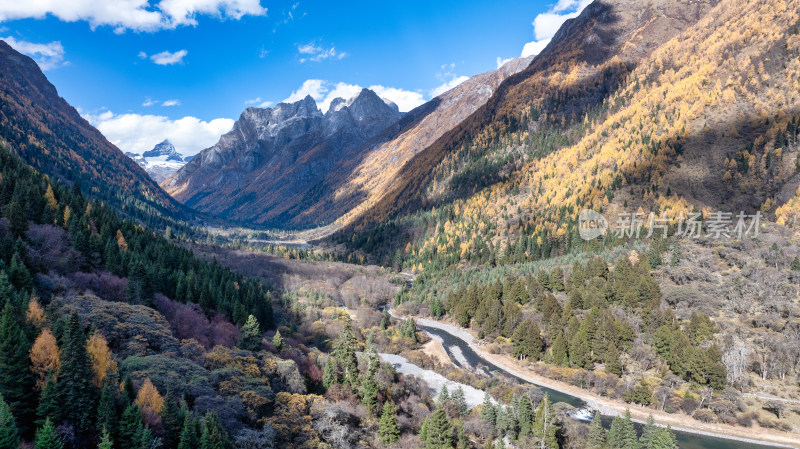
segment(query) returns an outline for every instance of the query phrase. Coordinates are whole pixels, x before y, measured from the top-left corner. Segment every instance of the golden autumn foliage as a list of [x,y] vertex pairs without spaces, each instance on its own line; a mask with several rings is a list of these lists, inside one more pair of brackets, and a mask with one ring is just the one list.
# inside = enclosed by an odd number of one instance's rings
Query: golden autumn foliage
[[281,440],[285,444],[285,448],[290,449],[310,447],[316,447],[318,437],[312,426],[312,419],[310,415],[311,406],[317,400],[322,400],[322,398],[310,395],[293,394],[285,392],[280,392],[275,396],[274,415],[267,422],[272,425]]
[[101,388],[105,379],[109,372],[116,372],[118,368],[116,362],[105,338],[100,333],[95,333],[87,340],[87,350],[92,361],[92,365],[94,373],[94,383],[96,387]]
[[135,401],[137,405],[143,409],[146,407],[154,411],[158,414],[160,414],[164,403],[164,399],[149,379],[147,379],[139,390]]
[[118,248],[122,251],[128,250],[127,249],[128,245],[121,231],[122,230],[117,230],[116,236]]
[[45,329],[35,340],[30,352],[31,364],[31,368],[36,376],[36,385],[40,390],[46,382],[48,375],[57,372],[60,364],[60,354],[56,339],[49,329]]
[[36,298],[32,298],[29,302],[27,311],[26,312],[26,321],[31,324],[38,326],[43,322],[44,318],[44,311]]

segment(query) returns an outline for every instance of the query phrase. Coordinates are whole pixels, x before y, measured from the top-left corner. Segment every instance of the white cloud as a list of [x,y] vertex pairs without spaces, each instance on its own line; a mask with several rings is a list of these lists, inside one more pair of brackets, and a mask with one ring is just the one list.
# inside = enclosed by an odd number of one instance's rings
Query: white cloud
[[522,50],[521,57],[525,58],[531,56],[539,54],[549,43],[551,38],[526,43]]
[[159,103],[157,100],[153,100],[150,98],[148,96],[142,104],[143,107],[149,107],[155,105]]
[[173,106],[177,106],[181,104],[179,100],[177,99],[171,99],[163,102],[162,101],[162,106],[167,107]]
[[301,55],[300,62],[303,63],[308,61],[317,62],[328,59],[341,59],[349,55],[345,52],[340,52],[336,51],[335,47],[325,48],[316,44],[314,41],[307,44],[302,44],[297,46],[299,55]]
[[[282,102],[296,102],[310,95],[316,102],[322,113],[327,112],[331,102],[338,97],[348,99],[355,95],[364,88],[360,85],[341,82],[335,83],[329,81],[317,79],[310,79],[305,81],[301,87],[294,91]],[[422,104],[426,101],[422,93],[396,88],[379,85],[372,85],[368,87],[380,97],[387,99],[397,104],[400,111],[406,112]]]
[[261,97],[255,97],[257,98],[247,100],[243,103],[246,105],[254,104],[262,102]]
[[436,76],[438,80],[443,82],[442,84],[429,91],[430,97],[435,97],[455,87],[470,78],[469,77],[456,75],[454,72],[455,68],[455,63],[451,63],[449,64],[445,64],[441,66],[441,71]]
[[64,61],[64,50],[60,41],[56,41],[44,44],[18,40],[10,36],[1,38],[12,47],[12,48],[33,58],[43,71],[69,64]]
[[463,76],[457,76],[431,90],[430,95],[431,97],[435,97],[443,93],[448,91],[469,79],[469,77],[461,75]]
[[[152,55],[148,58],[158,65],[168,65],[181,64],[183,63],[183,59],[188,53],[188,51],[184,49],[173,52],[163,51]],[[138,57],[142,58],[147,56],[144,52],[140,52]]]
[[291,95],[284,100],[283,102],[289,103],[298,101],[310,95],[315,100],[319,100],[323,99],[325,94],[328,90],[328,87],[324,86],[329,82],[318,79],[307,79],[297,90],[293,91]]
[[[577,17],[587,5],[588,6],[593,0],[558,0],[556,4],[547,11],[536,16],[532,23],[534,30],[534,36],[535,40],[525,44],[520,56],[525,57],[533,56],[539,54],[549,43],[551,39],[566,20]],[[498,57],[497,62],[498,68],[510,60]]]
[[419,92],[389,87],[385,87],[381,85],[373,85],[369,87],[380,97],[391,101],[396,104],[401,112],[407,112],[426,102],[423,94]]
[[261,102],[259,105],[260,108],[265,108],[269,107],[274,103],[271,101],[263,101],[265,102]]
[[111,26],[118,34],[127,30],[152,32],[164,29],[173,29],[179,26],[197,26],[197,16],[207,15],[223,19],[240,20],[244,15],[264,16],[268,10],[260,5],[260,0],[163,0],[152,6],[148,0],[36,0],[34,1],[0,1],[0,22],[10,20],[29,18],[42,19],[49,15],[66,22],[87,21],[93,29],[100,26]]
[[151,149],[158,143],[166,138],[170,140],[179,152],[185,155],[193,155],[217,142],[222,134],[229,132],[235,121],[231,119],[220,118],[209,121],[205,121],[189,116],[174,120],[158,115],[122,114],[115,114],[109,110],[96,115],[83,115],[87,120],[95,126],[113,143],[119,147],[122,151],[140,154]]

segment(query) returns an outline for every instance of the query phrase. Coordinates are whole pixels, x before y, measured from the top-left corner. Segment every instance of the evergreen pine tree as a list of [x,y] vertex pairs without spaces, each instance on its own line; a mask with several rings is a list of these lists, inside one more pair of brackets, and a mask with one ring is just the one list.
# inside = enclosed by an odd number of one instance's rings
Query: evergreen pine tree
[[275,348],[279,351],[281,351],[283,347],[284,343],[283,339],[279,330],[277,330],[272,340],[272,343]]
[[517,404],[517,418],[519,430],[518,438],[526,438],[532,435],[533,429],[534,414],[533,405],[528,397],[524,395],[518,397]]
[[446,402],[450,400],[450,395],[446,384],[443,384],[436,399],[436,405],[441,408]]
[[496,408],[492,402],[488,392],[484,393],[484,398],[481,411],[481,418],[486,422],[493,426],[496,424],[497,412]]
[[439,407],[430,417],[427,424],[427,429],[424,449],[454,449],[453,428],[447,417],[446,412]]
[[552,363],[559,366],[568,366],[569,362],[569,359],[567,351],[567,346],[562,332],[558,332],[553,342],[552,347],[551,353]]
[[332,355],[327,358],[323,372],[322,381],[323,387],[327,390],[332,385],[338,382],[336,362],[335,358]]
[[112,439],[116,437],[115,430],[118,423],[117,413],[112,384],[107,381],[103,387],[98,405],[97,414],[96,428],[103,429],[109,433],[109,437]]
[[29,356],[30,344],[25,333],[19,323],[23,322],[17,309],[11,302],[7,301],[0,317],[0,392],[16,419],[21,431],[25,432],[25,428],[32,421],[33,413],[32,393],[34,388],[33,378],[30,368],[30,360]]
[[261,347],[261,334],[259,324],[255,317],[253,315],[249,315],[245,323],[240,330],[239,345],[241,349],[252,351],[258,351]]
[[647,447],[642,449],[678,449],[676,438],[670,427],[665,428],[657,428],[654,430],[652,438]]
[[89,430],[96,410],[96,390],[93,384],[93,374],[91,361],[88,354],[86,344],[86,338],[77,314],[73,314],[68,321],[63,340],[61,355],[61,362],[58,375],[58,388],[64,402],[70,406],[63,411],[63,418],[75,426],[81,433]]
[[360,394],[362,402],[367,408],[370,413],[374,413],[377,408],[378,402],[378,386],[375,379],[379,366],[379,359],[377,354],[372,346],[369,346],[367,353],[367,368],[363,374],[360,383]]
[[111,437],[107,429],[103,427],[101,434],[101,439],[98,445],[98,449],[113,449],[113,445]]
[[587,449],[604,449],[606,446],[606,432],[602,424],[600,412],[596,412],[591,422],[588,436]]
[[399,425],[398,425],[396,417],[397,410],[395,404],[391,401],[387,401],[384,405],[382,414],[380,419],[378,432],[381,442],[385,445],[391,445],[399,439],[400,433]]
[[642,434],[639,440],[641,448],[646,449],[648,448],[655,432],[657,428],[655,425],[654,419],[652,414],[649,414],[648,419],[643,429]]
[[608,372],[621,377],[623,368],[620,358],[620,354],[613,342],[614,341],[609,341],[607,350],[604,355],[604,359],[605,369]]
[[356,354],[357,346],[357,342],[350,318],[348,316],[346,323],[334,346],[333,356],[336,362],[335,367],[338,368],[337,381],[350,387],[353,392],[357,392],[359,381],[358,361]]
[[62,414],[62,401],[60,392],[57,383],[55,379],[55,375],[51,374],[48,378],[41,393],[39,404],[37,410],[37,419],[36,424],[40,426],[49,418],[53,422],[60,423]]
[[135,403],[131,403],[124,411],[119,423],[117,443],[117,449],[138,449],[141,441],[141,437],[142,421],[139,409]]
[[152,449],[154,446],[154,438],[150,429],[146,427],[141,427],[136,439],[139,440],[138,449]]
[[178,445],[178,449],[196,449],[200,448],[200,444],[201,432],[198,420],[191,415],[191,413],[187,413],[184,422],[180,437],[180,441]]
[[465,416],[469,413],[469,409],[463,388],[459,385],[452,394],[451,399],[455,404],[461,416]]
[[0,449],[17,449],[19,442],[19,436],[13,414],[11,412],[10,408],[1,395],[0,396]]
[[35,441],[34,445],[35,449],[63,449],[63,443],[57,435],[56,436],[55,427],[50,420],[46,420],[44,426],[36,432]]
[[558,449],[557,433],[560,428],[557,423],[555,412],[547,394],[545,394],[537,409],[534,421],[533,433],[541,449]]
[[223,428],[216,414],[212,412],[208,412],[204,417],[202,431],[200,439],[200,449],[233,449],[233,445],[226,432]]
[[630,410],[626,409],[624,416],[621,420],[619,447],[621,449],[639,449],[639,443],[631,415]]
[[180,441],[180,436],[184,420],[183,411],[172,396],[170,391],[164,397],[164,405],[161,412],[161,421],[164,432],[163,445],[164,449],[176,449]]

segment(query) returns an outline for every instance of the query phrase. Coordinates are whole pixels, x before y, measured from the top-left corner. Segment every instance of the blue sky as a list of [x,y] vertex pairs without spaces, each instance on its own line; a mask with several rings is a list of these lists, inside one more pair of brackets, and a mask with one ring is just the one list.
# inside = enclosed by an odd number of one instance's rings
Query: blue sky
[[311,94],[323,110],[334,96],[349,96],[364,86],[397,103],[401,110],[409,110],[472,75],[495,69],[502,60],[539,51],[565,18],[575,16],[589,0],[528,1],[376,1],[340,2],[324,1],[272,2],[261,0],[42,0],[33,5],[25,0],[0,4],[0,37],[37,60],[59,93],[123,150],[142,152],[168,136],[184,154],[193,154],[214,143],[247,106],[267,106]]

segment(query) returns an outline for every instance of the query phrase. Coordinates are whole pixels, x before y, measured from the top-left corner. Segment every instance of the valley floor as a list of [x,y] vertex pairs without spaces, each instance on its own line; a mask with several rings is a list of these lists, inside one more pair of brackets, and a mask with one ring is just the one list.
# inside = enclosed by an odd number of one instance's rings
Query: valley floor
[[480,356],[511,374],[535,384],[577,397],[586,402],[589,406],[605,415],[617,416],[629,408],[634,421],[645,422],[651,413],[657,424],[664,426],[668,425],[677,430],[703,435],[727,438],[748,443],[768,443],[781,447],[800,448],[800,435],[780,432],[758,427],[753,428],[735,427],[731,425],[701,422],[683,414],[672,414],[645,407],[607,398],[570,384],[545,377],[524,366],[523,363],[507,355],[493,354],[486,351],[476,342],[477,338],[463,328],[450,323],[418,317],[413,317],[418,324],[443,330],[464,341]]

